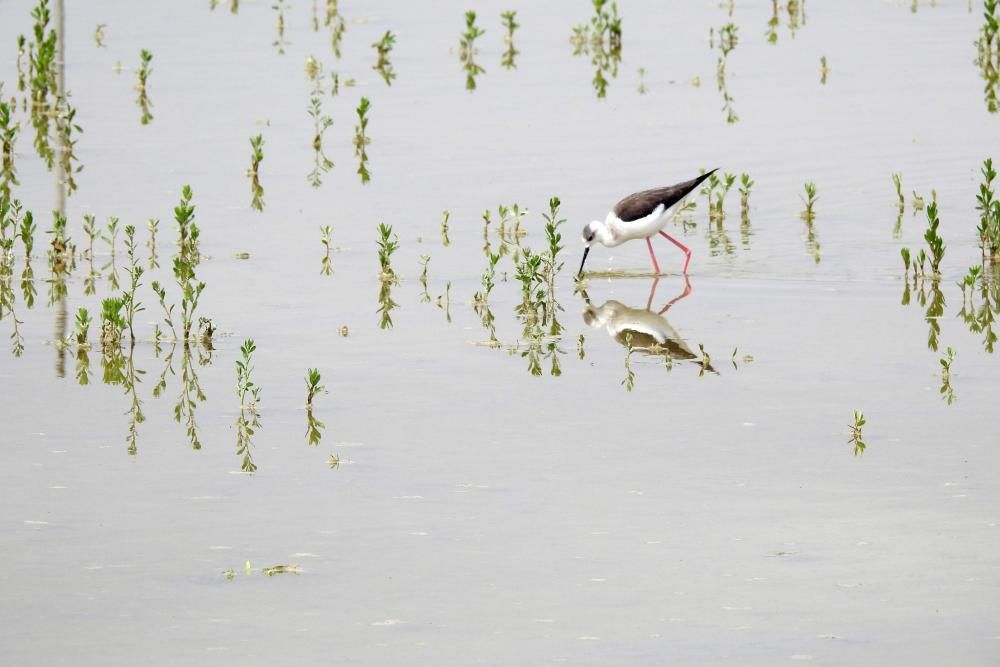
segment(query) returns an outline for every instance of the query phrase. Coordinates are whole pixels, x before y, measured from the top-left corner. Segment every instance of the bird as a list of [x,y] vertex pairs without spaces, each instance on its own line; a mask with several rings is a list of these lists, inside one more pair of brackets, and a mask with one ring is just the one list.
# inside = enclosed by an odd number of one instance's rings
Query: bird
[[660,275],[660,268],[651,244],[651,237],[658,233],[682,250],[686,256],[682,272],[686,274],[692,253],[690,249],[662,230],[668,221],[667,211],[690,193],[718,169],[713,169],[693,179],[673,185],[636,192],[620,200],[608,214],[603,222],[595,220],[586,225],[582,235],[585,249],[578,276],[582,275],[584,266],[591,247],[596,243],[609,247],[615,247],[633,239],[645,239],[656,275]]

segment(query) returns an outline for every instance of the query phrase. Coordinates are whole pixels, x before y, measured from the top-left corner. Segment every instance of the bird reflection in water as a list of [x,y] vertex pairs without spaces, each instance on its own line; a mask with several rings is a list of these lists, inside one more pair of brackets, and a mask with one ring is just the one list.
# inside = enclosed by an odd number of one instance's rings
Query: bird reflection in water
[[690,295],[692,289],[689,278],[685,274],[683,291],[671,299],[658,311],[653,311],[653,304],[660,279],[656,278],[652,281],[645,308],[632,308],[616,300],[609,300],[598,306],[593,305],[586,291],[581,293],[586,303],[583,313],[583,321],[592,328],[604,328],[610,336],[620,344],[628,348],[630,340],[632,349],[654,356],[665,356],[673,360],[692,361],[703,366],[703,371],[716,372],[709,364],[704,364],[701,356],[692,350],[685,341],[669,323],[664,315],[674,304]]

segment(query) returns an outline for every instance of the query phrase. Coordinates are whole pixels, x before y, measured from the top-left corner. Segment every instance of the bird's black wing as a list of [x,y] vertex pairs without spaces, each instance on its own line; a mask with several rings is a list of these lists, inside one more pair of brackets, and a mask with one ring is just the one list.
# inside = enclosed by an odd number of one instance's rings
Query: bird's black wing
[[675,185],[647,190],[632,194],[619,201],[613,209],[616,216],[624,222],[628,222],[646,217],[661,205],[668,209],[686,196],[717,170],[714,169],[693,179]]

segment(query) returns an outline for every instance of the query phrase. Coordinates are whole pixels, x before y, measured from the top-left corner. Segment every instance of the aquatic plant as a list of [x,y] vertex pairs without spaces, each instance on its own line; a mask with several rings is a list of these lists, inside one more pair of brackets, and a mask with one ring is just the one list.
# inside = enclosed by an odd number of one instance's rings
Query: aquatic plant
[[925,232],[924,237],[929,249],[929,259],[932,275],[936,277],[940,275],[940,265],[945,252],[945,245],[941,237],[938,232],[939,220],[936,200],[933,200],[927,207],[928,228]]
[[153,106],[148,95],[148,79],[152,72],[151,63],[153,56],[151,52],[145,49],[141,49],[140,54],[140,65],[137,71],[137,83],[135,88],[139,95],[136,101],[141,111],[140,123],[144,125],[148,124],[154,119],[149,109]]
[[252,451],[253,445],[252,438],[256,431],[261,426],[259,410],[261,388],[253,382],[252,376],[253,366],[253,353],[257,350],[253,339],[246,339],[240,348],[241,358],[235,361],[237,375],[236,392],[240,402],[240,412],[236,422],[237,444],[237,454],[242,457],[241,470],[246,473],[256,473],[257,467],[253,460]]
[[947,347],[945,356],[938,360],[941,366],[941,386],[939,392],[948,405],[952,404],[956,398],[954,390],[951,385],[950,381],[951,377],[951,366],[955,358],[955,352],[951,347]]
[[264,207],[264,199],[263,201],[264,190],[260,182],[259,175],[259,168],[264,156],[263,148],[264,142],[261,133],[250,138],[251,151],[251,159],[250,166],[247,170],[247,175],[251,180],[251,191],[252,195],[251,208],[258,211],[262,211]]
[[33,251],[34,235],[37,229],[33,221],[33,215],[31,211],[25,211],[20,226],[19,233],[24,249],[26,261],[31,257]]
[[156,244],[159,221],[159,219],[150,218],[147,223],[148,238],[145,245],[149,251],[149,266],[150,270],[154,269],[159,267],[157,252],[157,244]]
[[77,345],[83,347],[89,347],[89,328],[92,320],[86,308],[80,306],[75,318],[75,333],[74,338]]
[[583,334],[580,334],[577,341],[577,348],[578,358],[582,361],[585,357],[585,338]]
[[502,56],[501,63],[502,67],[509,69],[516,68],[515,58],[520,53],[514,46],[514,33],[521,26],[516,21],[516,11],[509,10],[501,13],[501,18],[503,26],[506,32],[503,39],[505,46],[505,50]]
[[130,278],[130,287],[124,296],[125,320],[128,326],[131,345],[135,345],[134,320],[136,314],[145,310],[141,303],[137,301],[136,296],[143,270],[136,255],[135,228],[129,224],[125,229],[125,242],[130,266],[127,270]]
[[359,159],[359,166],[357,172],[360,175],[362,184],[368,183],[370,179],[370,174],[367,167],[367,163],[368,159],[366,149],[371,141],[367,134],[368,119],[367,115],[370,108],[370,102],[366,97],[362,97],[356,111],[358,118],[358,122],[355,126],[355,134],[353,140],[353,144],[355,148],[355,154]]
[[[333,124],[333,119],[323,114],[321,96],[323,91],[321,85],[323,69],[322,64],[310,55],[306,63],[306,75],[314,83],[311,93],[309,106],[306,111],[313,121],[313,137],[311,145],[314,153],[313,168],[306,177],[315,189],[322,184],[322,175],[330,171],[334,166],[334,162],[327,157],[323,149],[323,138],[325,133]],[[337,86],[336,74],[334,73],[334,86]]]
[[325,249],[325,254],[321,261],[321,275],[329,276],[333,274],[332,264],[330,256],[331,248],[331,243],[332,227],[328,225],[320,227],[321,235],[321,242]]
[[93,256],[93,247],[95,238],[99,235],[96,224],[96,217],[92,214],[83,214],[83,229],[88,238],[88,244],[86,252],[86,257],[90,260]]
[[830,71],[827,60],[826,55],[820,57],[820,70],[821,76],[820,80],[821,84],[825,85]]
[[440,228],[442,240],[442,244],[446,247],[450,245],[449,232],[449,226],[448,224],[450,216],[450,212],[448,210],[444,210],[442,220],[440,224]]
[[285,0],[278,0],[272,5],[272,9],[277,13],[276,24],[276,39],[272,44],[276,49],[279,55],[285,54],[285,47],[290,45],[290,42],[285,39],[285,12],[289,8]]
[[738,26],[731,22],[719,28],[719,49],[722,53],[717,60],[717,88],[722,95],[724,104],[723,109],[726,113],[726,121],[730,124],[736,123],[739,119],[733,107],[734,98],[728,92],[726,77],[726,68],[730,52],[735,49],[739,41],[738,34]]
[[310,368],[307,372],[306,380],[307,392],[307,398],[306,411],[307,425],[306,438],[309,445],[316,446],[321,442],[322,435],[322,431],[325,427],[324,423],[315,418],[313,411],[313,399],[319,393],[325,391],[325,387],[321,384],[321,376],[318,369]]
[[1000,259],[1000,200],[994,197],[993,186],[997,173],[993,166],[992,159],[985,159],[982,169],[983,181],[976,197],[978,210],[980,214],[980,221],[977,227],[980,248],[983,258],[993,261]]
[[99,23],[94,30],[93,37],[97,46],[101,48],[106,48],[106,45],[104,41],[106,36],[104,30],[108,25],[105,23]]
[[164,315],[163,321],[166,325],[171,333],[173,339],[177,340],[177,335],[172,316],[175,304],[166,305],[166,290],[159,282],[154,280],[151,285],[152,290],[157,296]]
[[[31,42],[27,44],[28,67],[28,83],[30,87],[31,119],[35,134],[34,145],[37,153],[44,161],[49,169],[53,167],[55,153],[49,142],[49,130],[55,104],[50,101],[50,95],[54,100],[63,92],[58,89],[57,64],[57,31],[50,25],[51,17],[48,0],[39,0],[38,5],[32,9],[31,15],[34,20]],[[18,69],[20,74],[20,55],[24,51],[25,41],[22,35],[18,41]],[[19,78],[18,90],[25,91],[23,80]]]
[[318,369],[312,368],[307,370],[306,380],[307,392],[307,405],[310,409],[312,407],[315,396],[325,391],[325,387],[321,383],[321,375]]
[[421,303],[428,303],[432,300],[428,290],[427,278],[428,270],[428,265],[431,257],[427,255],[420,255],[421,268],[421,272],[419,279],[422,288]]
[[901,174],[897,173],[892,173],[892,179],[895,189],[897,197],[897,206],[900,212],[904,211],[905,203],[905,199],[902,190]]
[[181,294],[181,329],[184,346],[188,345],[200,296],[205,288],[205,283],[196,281],[196,268],[200,260],[200,252],[198,247],[199,229],[194,221],[195,207],[191,204],[192,194],[190,186],[185,185],[182,190],[182,197],[174,212],[179,231],[178,252],[173,261],[173,272]]
[[107,352],[112,349],[120,347],[127,324],[121,313],[122,309],[125,305],[126,296],[120,297],[107,297],[102,302],[102,318],[100,340],[103,350]]
[[639,67],[638,70],[639,82],[637,92],[641,95],[647,94],[647,88],[645,84],[645,80],[646,70],[644,67]]
[[14,160],[14,148],[17,135],[20,129],[20,124],[12,121],[11,105],[6,102],[0,102],[0,196],[9,198],[11,194],[11,186],[19,185],[16,175]]
[[850,432],[850,437],[848,442],[854,446],[854,455],[858,456],[863,454],[866,448],[866,444],[863,439],[863,428],[866,423],[866,421],[862,411],[855,410],[853,414],[853,424],[849,424]]
[[633,342],[633,336],[631,332],[624,333],[624,343],[626,350],[624,360],[624,364],[626,375],[620,384],[625,387],[626,391],[630,392],[634,389],[635,374],[631,366],[631,356],[634,351]]
[[396,74],[392,66],[389,56],[395,44],[396,37],[391,31],[387,30],[380,40],[371,45],[376,51],[377,59],[375,65],[371,68],[376,70],[383,79],[387,85],[391,86],[392,80],[396,78]]
[[55,132],[60,145],[60,150],[58,154],[61,178],[66,187],[67,195],[71,195],[78,188],[74,176],[82,170],[82,165],[73,166],[78,160],[75,150],[77,140],[73,138],[75,133],[82,133],[82,128],[75,121],[76,109],[69,105],[65,97],[61,96],[57,98],[55,114]]
[[769,43],[774,44],[778,42],[778,34],[777,29],[780,24],[779,13],[779,0],[772,0],[772,14],[767,23],[767,30],[765,34]]
[[804,187],[806,195],[803,199],[806,207],[800,214],[800,217],[807,222],[810,223],[814,220],[815,216],[814,206],[817,199],[817,189],[815,184],[811,182],[807,182]]
[[[910,248],[904,247],[899,250],[904,263],[904,278],[908,274],[911,264],[911,253]],[[913,268],[916,270],[916,267]]]
[[980,35],[976,43],[977,51],[976,64],[985,83],[984,88],[985,105],[990,113],[996,113],[1000,108],[998,101],[998,90],[1000,90],[1000,0],[983,0],[983,24],[980,30]]
[[392,226],[380,223],[378,228],[379,236],[376,242],[380,267],[380,272],[379,277],[382,282],[392,282],[398,279],[391,265],[391,256],[399,248],[398,237],[394,234]]
[[573,55],[591,55],[591,65],[595,68],[592,84],[598,98],[606,97],[609,76],[615,79],[622,56],[622,21],[618,13],[617,3],[606,0],[591,0],[595,11],[588,23],[574,26],[570,40],[574,48]]
[[338,5],[338,0],[326,0],[325,23],[331,30],[331,46],[334,53],[337,58],[341,58],[341,44],[346,28],[346,21],[340,13]]
[[476,89],[476,76],[485,73],[485,69],[475,62],[475,56],[479,52],[474,42],[486,32],[475,25],[476,17],[476,11],[466,11],[465,16],[466,30],[460,37],[459,48],[459,58],[466,75],[466,90],[471,91]]

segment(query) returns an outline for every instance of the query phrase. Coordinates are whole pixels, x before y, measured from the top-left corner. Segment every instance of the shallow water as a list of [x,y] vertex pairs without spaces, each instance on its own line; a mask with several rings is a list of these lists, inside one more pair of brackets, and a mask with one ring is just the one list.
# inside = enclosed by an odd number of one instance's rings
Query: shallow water
[[[160,270],[144,275],[133,362],[145,419],[129,452],[129,395],[101,381],[101,350],[90,350],[90,384],[77,384],[75,346],[58,351],[59,316],[86,306],[96,318],[109,285],[83,295],[87,260],[78,260],[65,300],[48,307],[45,249],[57,183],[32,150],[30,120],[19,111],[16,196],[36,213],[36,304],[29,310],[18,287],[24,260],[18,243],[13,281],[24,353],[0,355],[2,455],[0,644],[7,663],[398,664],[779,664],[996,664],[1000,648],[996,601],[1000,454],[990,420],[999,378],[995,356],[961,318],[960,277],[978,260],[975,201],[982,160],[1000,147],[973,57],[981,11],[958,3],[806,3],[807,21],[792,37],[783,12],[776,45],[765,41],[770,2],[738,3],[732,18],[715,4],[621,1],[625,57],[603,100],[595,99],[588,58],[573,56],[568,35],[592,11],[588,2],[479,4],[479,61],[486,69],[470,94],[456,52],[466,4],[344,1],[343,59],[334,59],[325,28],[312,32],[310,2],[289,3],[284,56],[273,49],[276,15],[269,3],[243,3],[237,16],[204,3],[82,3],[66,11],[66,81],[81,124],[79,189],[65,203],[70,235],[83,248],[82,215],[119,216],[145,243],[147,218],[159,218]],[[571,275],[580,261],[579,229],[629,191],[687,179],[713,166],[753,177],[749,235],[741,234],[738,192],[729,192],[724,239],[713,248],[704,197],[698,197],[690,229],[672,229],[693,249],[689,294],[669,307],[665,320],[698,356],[701,343],[713,366],[632,351],[633,390],[626,391],[626,348],[603,327],[588,327]],[[560,196],[565,266],[555,285],[561,335],[541,340],[540,376],[531,375],[512,261],[502,258],[489,302],[501,346],[493,347],[471,303],[485,268],[481,211],[491,209],[494,252],[498,204],[528,206],[522,245],[545,249],[542,215],[550,196]],[[175,302],[173,211],[184,183],[192,186],[205,256],[197,274],[207,285],[198,310],[218,326],[213,352],[193,346],[189,356],[205,401],[196,401],[197,451],[174,416],[185,350],[150,342],[160,310],[148,283],[158,277]],[[642,243],[592,251],[585,294],[595,308],[613,299],[632,309],[661,308],[685,290],[677,273],[653,282]],[[927,216],[911,211],[909,191],[929,196],[937,191],[946,241],[938,352],[927,349],[930,324],[914,290],[906,307],[899,247],[922,248]],[[310,54],[357,85],[321,99],[333,121],[323,145],[336,166],[312,189],[312,124],[304,62]],[[242,474],[236,448],[235,362],[245,338],[256,340],[253,379],[262,388],[261,427],[252,439],[256,474]],[[399,235],[391,328],[380,329],[376,226],[384,221]],[[30,2],[0,4],[3,97],[15,94],[15,35],[31,31]],[[728,85],[740,121],[726,124],[707,32],[733,20],[741,40],[727,58]],[[351,140],[359,97],[370,98],[370,184],[361,185]],[[153,52],[152,123],[140,126],[133,72],[141,47]],[[304,380],[307,368],[319,367],[328,392],[316,397],[315,416],[326,424],[319,446],[307,445]],[[264,211],[250,210],[249,136],[264,135]],[[499,12],[518,10],[517,69],[502,70]],[[398,35],[391,88],[372,69],[375,42],[388,28]],[[818,264],[808,247],[800,197],[806,180],[817,183]],[[954,403],[942,401],[940,357],[952,346]],[[897,239],[892,172],[901,172],[908,203]],[[863,456],[847,442],[854,409],[866,416]],[[322,225],[333,226],[332,276],[321,275]],[[676,272],[682,256],[660,241],[660,266]],[[296,564],[302,573],[263,576],[261,567]],[[419,279],[421,255],[430,255],[426,303]],[[449,209],[451,245],[443,247],[438,223]],[[104,22],[107,48],[96,47],[91,33]],[[96,268],[108,262],[105,244],[97,243]],[[645,67],[647,94],[639,94],[637,68]],[[826,85],[819,82],[822,55],[831,68]],[[4,342],[13,330],[9,313],[0,323]]]

